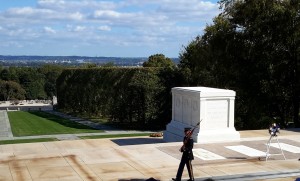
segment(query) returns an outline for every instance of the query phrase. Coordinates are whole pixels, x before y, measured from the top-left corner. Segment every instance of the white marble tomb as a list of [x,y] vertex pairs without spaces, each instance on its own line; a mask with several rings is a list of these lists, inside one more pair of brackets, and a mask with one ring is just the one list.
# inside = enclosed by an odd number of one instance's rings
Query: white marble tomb
[[200,126],[195,129],[193,136],[194,141],[198,143],[226,141],[236,141],[240,139],[240,135],[234,126],[234,113],[235,91],[230,90],[205,87],[174,87],[172,90],[172,120],[167,126],[163,136],[164,141],[170,142],[183,141],[184,133],[183,131],[185,127],[190,127],[192,128],[201,120]]

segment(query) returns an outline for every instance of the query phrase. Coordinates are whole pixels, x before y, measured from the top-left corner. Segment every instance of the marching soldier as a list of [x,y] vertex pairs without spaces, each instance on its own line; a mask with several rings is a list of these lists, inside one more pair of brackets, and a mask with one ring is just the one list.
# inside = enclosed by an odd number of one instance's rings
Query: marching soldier
[[183,142],[184,143],[180,150],[182,152],[182,156],[177,173],[176,178],[172,178],[173,181],[181,181],[182,174],[184,169],[185,164],[186,165],[190,179],[187,181],[194,181],[193,171],[191,162],[194,158],[192,148],[193,150],[194,141],[191,135],[192,135],[192,133],[191,128],[185,128],[184,130],[185,136]]

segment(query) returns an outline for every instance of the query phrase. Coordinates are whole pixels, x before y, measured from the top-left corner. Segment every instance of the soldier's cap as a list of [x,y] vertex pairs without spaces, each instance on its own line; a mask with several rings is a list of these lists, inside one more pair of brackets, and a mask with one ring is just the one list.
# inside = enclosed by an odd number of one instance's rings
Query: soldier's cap
[[191,128],[189,127],[188,127],[184,128],[184,130],[185,132],[191,130]]

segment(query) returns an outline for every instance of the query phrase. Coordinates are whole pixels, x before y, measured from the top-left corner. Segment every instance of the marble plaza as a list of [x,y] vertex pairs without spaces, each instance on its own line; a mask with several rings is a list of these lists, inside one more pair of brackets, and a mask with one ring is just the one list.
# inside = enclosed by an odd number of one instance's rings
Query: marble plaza
[[[164,142],[162,138],[140,137],[135,138],[105,139],[71,140],[48,142],[20,144],[0,145],[0,180],[9,181],[99,181],[112,180],[121,181],[145,180],[152,177],[158,180],[167,181],[174,177],[176,173],[180,159],[181,154],[178,150],[181,146],[182,142]],[[193,161],[194,173],[196,180],[203,180],[207,178],[234,180],[234,178],[247,178],[253,180],[294,180],[300,176],[300,162],[298,162],[300,145],[300,132],[292,131],[282,130],[279,139],[287,159],[285,160],[280,156],[271,157],[268,161],[261,161],[258,159],[259,153],[265,153],[266,149],[266,143],[269,138],[268,130],[257,130],[253,131],[240,131],[241,138],[239,141],[223,142],[195,143],[195,160]],[[186,170],[182,178],[188,179]],[[275,146],[271,148],[279,151]]]

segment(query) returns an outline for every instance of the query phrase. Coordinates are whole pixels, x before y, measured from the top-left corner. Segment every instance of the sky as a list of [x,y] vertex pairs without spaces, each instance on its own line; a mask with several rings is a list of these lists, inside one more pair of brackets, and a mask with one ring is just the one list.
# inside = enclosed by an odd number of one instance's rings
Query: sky
[[89,56],[93,57],[97,56],[112,57],[148,57],[155,54],[163,54],[167,57],[172,58],[178,57],[180,53],[197,35],[202,35],[204,28],[212,23],[213,18],[220,13],[219,7],[216,0],[105,0],[0,0],[0,55],[31,55],[54,56]]

